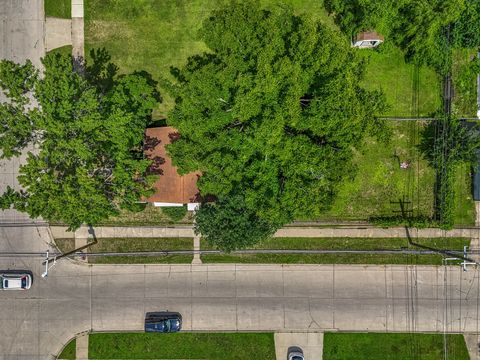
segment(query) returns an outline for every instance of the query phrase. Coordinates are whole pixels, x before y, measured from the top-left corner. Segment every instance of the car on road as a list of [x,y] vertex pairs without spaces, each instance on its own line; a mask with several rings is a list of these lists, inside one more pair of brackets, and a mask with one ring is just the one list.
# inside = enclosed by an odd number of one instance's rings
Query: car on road
[[303,352],[301,348],[294,346],[288,348],[287,357],[288,360],[304,360]]
[[30,274],[26,273],[15,272],[9,273],[3,272],[5,273],[0,273],[0,290],[25,290],[30,289],[32,282],[32,277]]
[[181,330],[182,322],[182,317],[180,313],[176,312],[171,312],[165,311],[163,312],[147,312],[145,318],[145,332],[159,332],[164,333],[177,332]]

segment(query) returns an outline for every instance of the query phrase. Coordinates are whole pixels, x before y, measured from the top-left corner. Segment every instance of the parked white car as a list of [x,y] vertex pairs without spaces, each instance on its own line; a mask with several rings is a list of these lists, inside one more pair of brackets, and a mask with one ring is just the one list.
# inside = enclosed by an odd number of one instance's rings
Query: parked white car
[[10,273],[0,273],[0,290],[25,290],[30,289],[32,282],[32,276],[27,273]]

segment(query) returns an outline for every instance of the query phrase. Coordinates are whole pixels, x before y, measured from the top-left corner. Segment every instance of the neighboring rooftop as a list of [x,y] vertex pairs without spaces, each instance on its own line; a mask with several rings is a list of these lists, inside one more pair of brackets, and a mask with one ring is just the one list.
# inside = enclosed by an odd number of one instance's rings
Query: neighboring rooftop
[[352,44],[353,47],[364,48],[372,48],[377,46],[383,42],[384,42],[384,37],[376,32],[374,31],[365,31],[358,34],[357,35],[354,40]]
[[172,143],[179,135],[177,131],[171,127],[146,128],[145,137],[144,152],[145,156],[154,161],[150,169],[151,173],[159,175],[159,178],[154,185],[156,192],[145,201],[150,202],[159,203],[182,204],[195,203],[199,202],[199,192],[196,183],[201,173],[199,172],[190,173],[183,176],[178,175],[177,169],[172,163],[172,161],[166,152],[165,145]]

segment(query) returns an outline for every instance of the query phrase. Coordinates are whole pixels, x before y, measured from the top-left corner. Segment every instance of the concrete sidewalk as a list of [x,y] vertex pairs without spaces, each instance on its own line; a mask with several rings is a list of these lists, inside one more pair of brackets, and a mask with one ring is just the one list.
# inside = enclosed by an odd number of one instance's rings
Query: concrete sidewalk
[[[142,238],[181,237],[194,237],[194,232],[192,226],[178,227],[135,227],[120,226],[116,227],[94,227],[96,238]],[[83,226],[74,232],[69,232],[65,226],[51,226],[50,228],[54,238],[77,238],[86,239],[91,237],[88,231],[88,227]]]
[[71,28],[72,50],[72,54],[75,59],[79,59],[83,60],[85,58],[84,49],[84,0],[71,0],[71,8],[72,24]]
[[[404,227],[387,228],[326,228],[304,227],[288,227],[277,231],[274,237],[324,237],[353,238],[357,237],[366,238],[402,238],[406,237],[406,231]],[[185,225],[185,226],[170,227],[160,226],[139,226],[95,227],[95,233],[98,238],[130,238],[141,237],[145,238],[156,237],[194,237],[195,235],[192,226]],[[479,236],[480,229],[474,228],[455,229],[447,231],[435,228],[419,229],[411,228],[410,232],[411,238],[426,238],[455,237],[470,238]],[[88,228],[83,226],[74,232],[67,232],[67,227],[61,226],[51,226],[52,233],[55,238],[88,238]]]

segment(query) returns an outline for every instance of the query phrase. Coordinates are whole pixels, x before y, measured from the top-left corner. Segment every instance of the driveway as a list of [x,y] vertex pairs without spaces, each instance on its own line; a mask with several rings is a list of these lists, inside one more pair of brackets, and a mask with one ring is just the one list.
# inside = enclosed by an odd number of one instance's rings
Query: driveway
[[293,347],[301,348],[306,359],[323,360],[323,333],[319,332],[312,332],[294,333],[288,332],[290,333],[275,333],[274,337],[275,341],[275,351],[277,360],[286,360],[287,358],[288,350]]

